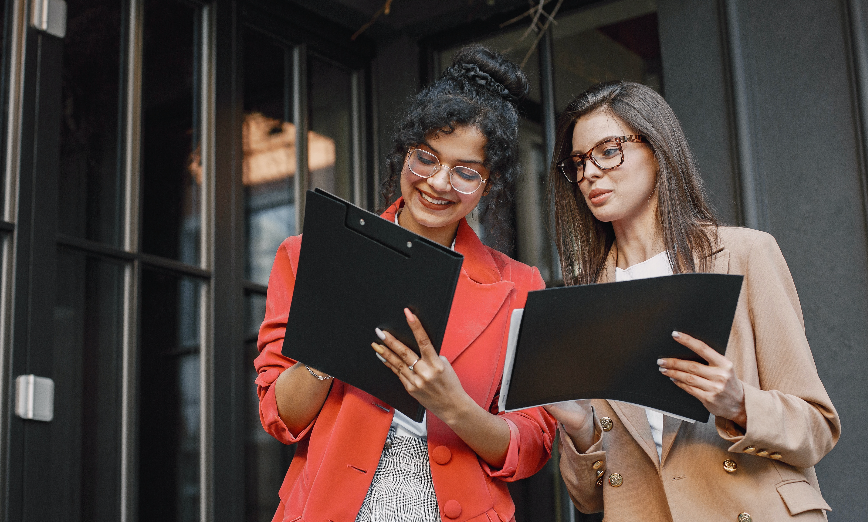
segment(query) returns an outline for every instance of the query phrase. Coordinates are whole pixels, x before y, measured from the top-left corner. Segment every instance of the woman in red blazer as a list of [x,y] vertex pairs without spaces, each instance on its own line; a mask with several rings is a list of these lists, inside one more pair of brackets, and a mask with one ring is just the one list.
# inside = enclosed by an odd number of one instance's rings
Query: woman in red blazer
[[542,407],[508,414],[496,411],[510,311],[523,307],[528,291],[545,287],[538,271],[483,245],[464,219],[485,198],[485,210],[494,208],[508,197],[507,188],[518,173],[516,101],[527,92],[527,80],[516,65],[483,48],[476,46],[461,49],[443,76],[413,99],[395,134],[395,147],[388,160],[389,176],[384,185],[384,200],[390,203],[399,187],[401,195],[381,216],[464,255],[464,260],[439,357],[431,348],[424,331],[411,313],[404,311],[421,347],[421,359],[386,332],[376,331],[383,344],[374,344],[370,357],[377,356],[395,372],[407,390],[427,409],[423,423],[415,423],[373,396],[281,355],[302,238],[289,237],[279,248],[270,277],[265,318],[260,331],[256,364],[261,420],[265,429],[282,443],[299,445],[279,494],[280,501],[274,520],[358,521],[513,520],[515,510],[505,483],[532,475],[549,460],[555,423]]

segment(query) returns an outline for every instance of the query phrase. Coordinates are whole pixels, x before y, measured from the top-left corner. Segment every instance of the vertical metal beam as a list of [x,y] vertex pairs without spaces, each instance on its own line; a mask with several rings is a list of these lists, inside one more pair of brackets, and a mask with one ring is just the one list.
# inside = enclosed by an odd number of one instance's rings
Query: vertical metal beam
[[853,69],[854,93],[854,103],[856,107],[856,115],[860,148],[859,154],[860,168],[860,184],[862,192],[864,219],[868,230],[868,33],[868,15],[865,11],[864,2],[857,0],[846,0],[845,7],[848,27],[845,28],[852,53],[851,61]]
[[356,70],[351,73],[350,81],[351,85],[351,148],[350,155],[351,159],[352,193],[352,199],[355,205],[364,207],[366,202],[365,181],[363,174],[364,159],[362,154],[364,147],[362,138],[363,134],[364,117],[363,72]]
[[296,140],[296,154],[297,166],[294,184],[294,194],[296,205],[296,223],[297,229],[294,233],[299,235],[302,231],[306,190],[309,185],[308,158],[308,130],[309,126],[308,109],[308,60],[307,45],[301,44],[293,49],[294,59],[293,90],[294,99],[293,108],[297,135]]
[[[4,195],[2,214],[4,221],[14,222],[18,212],[17,201],[18,180],[20,173],[22,104],[24,73],[24,61],[26,45],[26,0],[10,0],[7,25],[9,32],[6,36],[6,64],[8,68],[8,98],[5,142]],[[12,369],[12,335],[13,305],[15,282],[15,252],[14,237],[11,233],[2,242],[2,258],[0,268],[0,507],[0,521],[5,522],[9,521],[11,469],[10,464],[10,439],[9,426],[11,398],[8,394]]]
[[[122,45],[126,44],[125,74],[124,155],[123,174],[125,182],[124,195],[124,249],[135,253],[140,250],[140,237],[139,233],[141,220],[140,189],[141,181],[142,97],[144,0],[130,0],[128,22],[125,31],[127,39]],[[137,370],[139,314],[140,306],[139,282],[141,278],[141,265],[137,260],[125,267],[124,278],[121,386],[121,428],[120,513],[122,522],[135,522],[137,517],[136,507],[138,503],[136,444],[138,403],[137,396],[138,374]]]
[[[200,265],[213,273],[214,266],[215,214],[215,107],[214,103],[215,89],[215,48],[216,44],[215,23],[215,8],[212,3],[201,8],[199,15],[200,33],[200,60],[197,81],[199,85],[199,143],[201,163],[201,188],[203,197],[200,219]],[[214,378],[215,369],[214,302],[213,295],[215,281],[213,276],[210,281],[200,287],[200,413],[200,521],[212,522],[214,518],[214,437],[215,393]]]
[[[541,83],[541,96],[544,148],[545,171],[543,175],[547,178],[550,168],[550,155],[554,149],[556,120],[555,96],[554,89],[553,39],[551,26],[539,41],[538,51]],[[550,241],[550,252],[548,257],[551,261],[550,272],[552,280],[562,280],[562,276],[557,247],[554,241]],[[554,218],[554,209],[549,206],[554,200],[553,194],[547,194],[544,203],[548,218],[547,229],[553,234],[555,229]],[[549,190],[553,190],[549,183],[545,183]]]
[[722,0],[723,4],[721,11],[725,32],[726,47],[728,55],[729,76],[731,84],[733,129],[736,146],[735,154],[737,158],[741,217],[743,226],[759,230],[768,230],[768,220],[765,210],[765,201],[762,180],[757,174],[755,167],[750,115],[749,88],[743,51],[743,39],[738,13],[738,0]]

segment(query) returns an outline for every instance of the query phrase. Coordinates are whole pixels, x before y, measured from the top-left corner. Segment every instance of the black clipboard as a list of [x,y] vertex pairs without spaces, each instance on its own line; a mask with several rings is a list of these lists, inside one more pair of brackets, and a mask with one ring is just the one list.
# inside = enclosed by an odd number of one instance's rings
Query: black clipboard
[[418,317],[436,350],[440,349],[463,260],[461,254],[400,227],[327,192],[318,189],[307,192],[301,250],[282,352],[286,356],[315,368],[375,396],[416,421],[422,420],[424,408],[406,392],[398,377],[379,360],[370,344],[376,340],[375,327],[389,332],[419,354],[419,350],[403,312],[406,306]]
[[671,332],[676,329],[702,340],[721,354],[725,353],[744,276],[723,274],[689,273],[621,282],[554,288],[529,292],[524,311],[514,311],[510,329],[510,343],[502,385],[500,407],[503,412],[573,399],[609,399],[638,404],[685,420],[707,422],[711,415],[700,401],[679,388],[658,370],[656,360],[664,356],[705,362],[696,354],[672,339]]

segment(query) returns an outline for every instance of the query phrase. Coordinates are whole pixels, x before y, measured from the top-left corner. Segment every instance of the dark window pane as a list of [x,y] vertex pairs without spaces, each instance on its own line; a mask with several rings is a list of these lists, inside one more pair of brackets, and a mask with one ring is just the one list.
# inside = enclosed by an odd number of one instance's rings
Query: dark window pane
[[332,63],[312,56],[309,62],[309,95],[310,131],[308,135],[308,162],[310,174],[309,188],[320,188],[345,199],[352,200],[352,158],[355,153],[351,148],[352,128],[352,96],[351,85],[352,77],[349,71]]
[[244,97],[245,117],[243,127],[243,181],[245,189],[246,224],[246,275],[248,279],[266,285],[277,247],[285,238],[296,233],[294,179],[297,169],[296,144],[296,127],[291,121],[292,108],[290,103],[292,82],[291,51],[288,47],[248,28],[244,37]]
[[[601,81],[628,80],[645,84],[661,92],[663,84],[657,13],[646,8],[642,11],[633,12],[620,19],[609,14],[601,15],[602,11],[593,9],[560,17],[554,40],[553,53],[556,110],[561,111],[571,99],[592,85]],[[607,21],[601,26],[600,19]]]
[[142,81],[143,113],[142,170],[142,248],[144,252],[182,261],[194,265],[199,265],[201,200],[201,166],[200,155],[198,59],[196,10],[183,4],[164,0],[146,0],[144,7],[143,77]]
[[256,374],[252,361],[258,354],[256,346],[256,333],[264,315],[265,297],[259,293],[246,296],[248,314],[245,328],[247,341],[242,352],[244,356],[244,367],[248,369],[248,379],[249,387],[246,392],[247,399],[245,468],[246,481],[245,522],[268,522],[272,520],[277,506],[277,494],[293,455],[296,446],[286,446],[269,435],[262,427],[259,416],[258,399],[254,382]]
[[61,148],[59,187],[59,229],[63,233],[115,245],[120,244],[122,225],[122,174],[119,168],[118,137],[119,108],[121,4],[115,0],[68,0],[67,5],[67,32],[64,40],[63,85],[63,112],[61,116]]
[[121,403],[121,366],[123,343],[123,291],[124,269],[122,265],[86,256],[81,253],[60,249],[58,253],[57,299],[54,314],[54,363],[63,370],[55,371],[55,429],[60,430],[53,446],[56,456],[53,462],[61,463],[67,469],[57,472],[73,481],[66,490],[78,494],[58,509],[68,521],[114,521],[120,519]]
[[147,269],[142,273],[141,296],[141,333],[139,351],[140,416],[138,426],[139,455],[138,466],[139,520],[165,520],[191,522],[199,520],[200,470],[200,299],[202,283],[192,279]]

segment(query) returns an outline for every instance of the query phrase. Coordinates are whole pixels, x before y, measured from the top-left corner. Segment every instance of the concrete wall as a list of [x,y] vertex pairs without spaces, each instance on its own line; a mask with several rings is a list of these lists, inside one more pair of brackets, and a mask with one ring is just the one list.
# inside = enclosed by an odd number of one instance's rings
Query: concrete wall
[[713,201],[726,221],[766,230],[775,236],[788,262],[801,298],[808,336],[821,377],[841,417],[844,431],[836,448],[816,467],[823,492],[834,511],[829,514],[830,521],[863,521],[868,508],[868,451],[860,439],[868,430],[864,409],[868,399],[865,375],[868,370],[868,235],[866,231],[866,112],[865,43],[868,38],[868,0],[796,0],[781,2],[766,0],[720,0],[713,2],[661,0],[659,13],[665,93],[683,123]]

